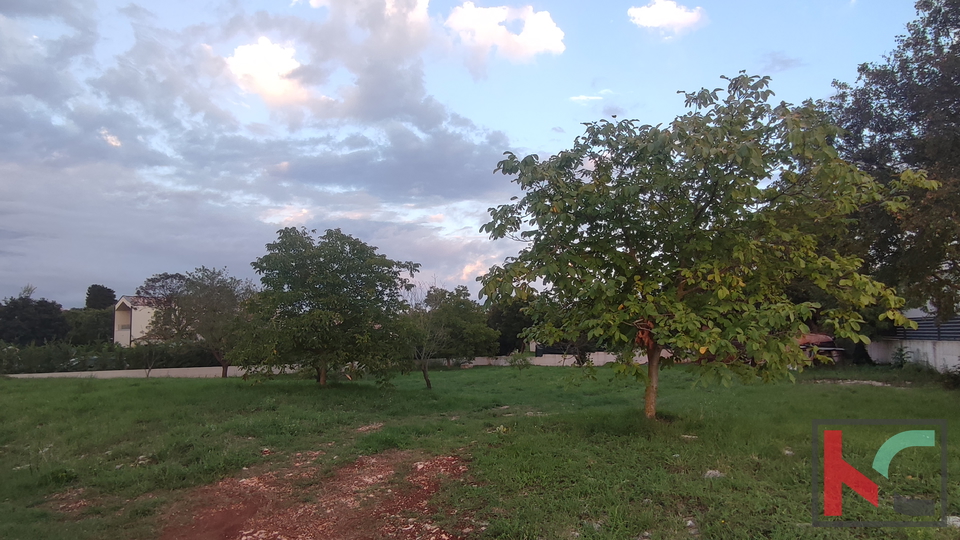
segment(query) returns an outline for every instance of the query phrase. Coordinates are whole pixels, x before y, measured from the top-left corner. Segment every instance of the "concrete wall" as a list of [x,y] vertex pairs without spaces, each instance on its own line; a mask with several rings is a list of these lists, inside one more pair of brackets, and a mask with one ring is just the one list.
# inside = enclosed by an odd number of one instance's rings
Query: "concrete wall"
[[872,360],[878,363],[892,363],[894,352],[901,346],[910,353],[910,358],[912,362],[928,364],[942,372],[960,367],[960,341],[907,340],[878,340],[867,345],[867,350]]
[[[540,357],[530,357],[529,360],[533,365],[542,366],[569,366],[574,365],[575,358],[572,356],[566,356],[558,354],[546,354]],[[474,366],[508,366],[508,356],[499,356],[497,357],[476,357],[473,363]],[[616,361],[616,355],[604,352],[596,352],[589,355],[594,365],[598,366],[608,364]],[[635,358],[638,364],[645,364],[647,360],[645,355],[639,355]],[[663,356],[670,356],[666,354]]]

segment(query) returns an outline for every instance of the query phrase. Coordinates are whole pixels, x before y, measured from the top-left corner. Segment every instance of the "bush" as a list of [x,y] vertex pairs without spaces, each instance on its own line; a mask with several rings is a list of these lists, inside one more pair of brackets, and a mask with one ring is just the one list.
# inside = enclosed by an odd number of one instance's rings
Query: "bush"
[[515,367],[522,372],[522,370],[533,366],[529,358],[533,355],[529,352],[517,352],[510,355],[508,359],[508,364],[513,367]]
[[0,341],[0,373],[35,373],[66,372],[158,368],[203,367],[220,366],[212,354],[193,344],[170,344],[162,343],[141,345],[129,348],[125,348],[113,343],[104,343],[81,346],[74,346],[62,341],[39,346],[15,347]]

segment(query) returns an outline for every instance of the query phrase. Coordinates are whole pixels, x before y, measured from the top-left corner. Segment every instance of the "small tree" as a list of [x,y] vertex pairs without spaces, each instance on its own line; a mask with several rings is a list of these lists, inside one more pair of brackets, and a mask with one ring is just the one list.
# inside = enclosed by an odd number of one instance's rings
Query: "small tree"
[[210,352],[222,367],[222,377],[226,378],[230,364],[227,353],[233,344],[242,304],[253,296],[255,289],[253,282],[230,276],[226,269],[215,269],[200,267],[185,275],[176,289],[172,289],[164,300],[159,303],[144,339],[150,341],[195,342],[202,348]]
[[[685,94],[691,111],[662,128],[629,121],[591,123],[570,149],[543,161],[534,155],[521,159],[508,152],[496,169],[515,178],[526,194],[516,202],[490,210],[492,219],[482,229],[496,239],[515,234],[529,243],[519,254],[482,277],[485,295],[528,297],[535,283],[543,284],[530,306],[535,323],[530,335],[543,343],[572,340],[584,333],[618,355],[617,372],[645,381],[645,415],[654,418],[662,350],[703,364],[705,378],[760,377],[766,380],[789,375],[788,368],[809,366],[810,360],[796,343],[814,314],[837,336],[860,341],[861,308],[879,302],[887,308],[883,316],[905,324],[895,291],[857,272],[861,260],[821,248],[822,232],[844,235],[849,217],[860,205],[881,199],[881,188],[867,175],[839,157],[828,141],[839,132],[811,107],[771,106],[768,79],[743,75],[730,79],[725,93],[720,89]],[[792,303],[785,290],[791,282],[807,279],[836,300],[835,308],[823,309],[815,302]],[[547,323],[552,306],[561,306],[565,319],[552,329]],[[637,349],[647,352],[646,371],[632,360]]]
[[183,295],[186,287],[187,276],[180,273],[173,274],[164,272],[147,278],[144,283],[135,290],[135,295],[150,298],[149,305],[155,309],[148,334],[141,339],[158,342],[175,340],[186,335],[189,330],[190,321],[181,310],[173,309],[178,298]]
[[422,284],[408,291],[408,300],[411,305],[405,316],[409,341],[413,349],[414,360],[421,371],[428,389],[432,388],[428,371],[430,360],[437,358],[446,358],[452,360],[472,359],[477,356],[496,352],[498,332],[486,325],[486,316],[481,306],[469,298],[469,290],[464,286],[458,286],[452,291],[435,286],[425,289]]
[[298,367],[312,370],[320,386],[325,386],[329,372],[347,367],[383,374],[402,357],[398,319],[406,306],[401,294],[407,285],[406,272],[412,277],[420,264],[394,261],[377,252],[376,248],[337,229],[329,230],[315,240],[307,229],[286,228],[281,230],[277,241],[267,245],[268,253],[251,264],[260,276],[264,288],[249,305],[250,320],[240,345],[234,354],[238,361],[252,370],[270,371],[274,368]]
[[88,309],[100,310],[114,307],[117,301],[116,294],[114,290],[103,285],[95,284],[88,287],[86,295],[85,307]]

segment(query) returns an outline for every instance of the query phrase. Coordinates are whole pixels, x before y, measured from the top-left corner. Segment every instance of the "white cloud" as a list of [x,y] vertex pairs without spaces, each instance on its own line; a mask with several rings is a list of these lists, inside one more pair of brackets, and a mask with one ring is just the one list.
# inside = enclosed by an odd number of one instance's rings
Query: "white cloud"
[[116,147],[120,147],[122,144],[120,140],[115,136],[109,133],[109,131],[105,128],[101,128],[99,132],[102,139],[110,145]]
[[630,7],[627,13],[633,23],[640,27],[657,28],[678,33],[695,25],[703,19],[703,10],[700,6],[692,10],[671,0],[653,0],[644,7]]
[[286,47],[272,43],[267,37],[260,37],[257,44],[243,45],[236,48],[233,56],[225,58],[229,68],[237,79],[238,83],[244,90],[259,94],[269,105],[281,105],[306,102],[309,98],[309,92],[297,80],[287,77],[290,73],[301,65],[294,57],[296,50],[292,47]]
[[385,14],[389,17],[395,17],[401,15],[405,15],[408,23],[412,24],[429,22],[428,8],[429,4],[429,0],[416,0],[413,6],[407,10],[405,14],[402,9],[398,9],[397,0],[385,0]]
[[571,101],[583,103],[591,101],[600,100],[604,99],[600,96],[594,96],[581,95],[575,96],[569,98]]
[[[468,1],[454,8],[445,25],[457,33],[464,44],[473,49],[477,56],[485,58],[495,46],[497,54],[515,62],[529,61],[538,54],[545,53],[561,54],[565,49],[563,42],[564,33],[553,20],[549,12],[545,11],[535,12],[532,6],[513,8],[505,6],[484,8],[476,7],[473,2]],[[502,23],[517,20],[523,21],[523,27],[519,34],[512,33]]]

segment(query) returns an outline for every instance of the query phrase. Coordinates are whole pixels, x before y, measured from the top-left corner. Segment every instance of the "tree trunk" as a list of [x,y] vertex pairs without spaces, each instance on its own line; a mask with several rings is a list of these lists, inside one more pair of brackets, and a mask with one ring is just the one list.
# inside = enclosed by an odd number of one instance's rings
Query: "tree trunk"
[[659,346],[655,345],[647,351],[648,365],[648,381],[645,393],[645,416],[649,419],[654,419],[656,415],[656,402],[658,389],[659,375],[660,358],[662,350]]
[[225,359],[225,355],[221,352],[214,352],[215,357],[222,367],[222,378],[227,378],[228,374],[228,370],[229,364]]
[[428,368],[427,361],[421,361],[421,369],[426,385],[427,389],[432,389],[431,382],[428,373]]
[[319,370],[318,375],[318,381],[321,386],[325,388],[327,381],[327,368],[324,364]]

